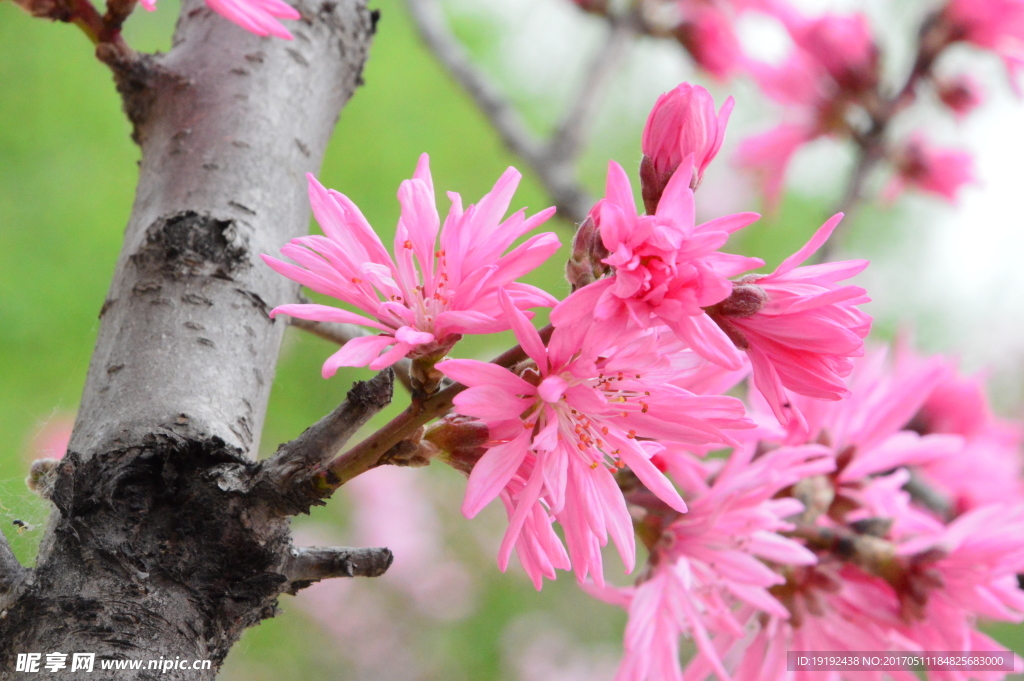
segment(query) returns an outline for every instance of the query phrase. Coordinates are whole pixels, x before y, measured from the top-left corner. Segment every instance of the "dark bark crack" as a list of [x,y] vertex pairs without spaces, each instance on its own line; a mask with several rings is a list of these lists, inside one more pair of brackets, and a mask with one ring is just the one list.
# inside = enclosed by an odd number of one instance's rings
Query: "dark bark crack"
[[141,270],[154,270],[173,277],[206,275],[230,280],[233,271],[248,266],[249,250],[244,238],[239,234],[234,221],[215,218],[209,215],[201,215],[193,211],[184,211],[159,220],[151,226],[147,233],[145,245],[132,256],[132,260]]

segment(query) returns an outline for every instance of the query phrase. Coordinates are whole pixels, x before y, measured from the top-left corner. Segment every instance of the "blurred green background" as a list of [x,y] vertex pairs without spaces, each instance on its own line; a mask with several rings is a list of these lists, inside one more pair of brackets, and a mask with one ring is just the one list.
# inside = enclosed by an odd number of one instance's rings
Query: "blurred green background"
[[[97,316],[109,283],[133,199],[137,154],[107,69],[92,58],[90,43],[73,27],[32,19],[8,2],[0,4],[0,298],[0,526],[24,561],[31,561],[48,509],[22,483],[30,460],[74,418],[97,328]],[[433,467],[395,472],[423,504],[417,526],[409,528],[412,545],[430,535],[427,553],[444,563],[436,590],[426,595],[411,592],[401,575],[353,582],[297,599],[282,597],[283,614],[248,632],[227,660],[225,679],[409,679],[554,681],[612,678],[625,615],[579,593],[570,574],[536,593],[515,564],[503,576],[493,565],[503,516],[494,507],[470,524],[457,513],[463,484],[454,471]],[[508,165],[518,165],[468,101],[420,46],[398,0],[373,0],[383,14],[362,87],[344,111],[324,163],[320,181],[349,195],[383,234],[392,230],[398,214],[395,192],[400,181],[411,174],[419,152],[430,152],[436,188],[461,192],[467,203],[478,199]],[[320,378],[319,366],[332,349],[327,343],[290,330],[278,369],[263,439],[264,455],[333,408],[363,371],[342,372],[328,382]],[[609,156],[630,169],[637,168],[643,116],[658,92],[673,85],[677,75],[663,73],[634,108],[606,106],[581,170],[586,184],[598,194]],[[518,88],[500,49],[502,27],[472,11],[455,16],[456,29],[483,65],[495,74],[540,129],[551,125],[565,94]],[[777,215],[744,231],[732,250],[762,256],[771,267],[797,248],[822,220],[829,200],[792,194]],[[173,0],[163,0],[157,13],[136,12],[126,27],[128,42],[142,50],[168,49],[177,7]],[[295,523],[313,538],[355,539],[349,493]],[[851,249],[875,241],[891,227],[893,215],[866,211],[849,243]],[[560,276],[564,255],[558,255],[531,279],[560,296],[568,291]],[[541,209],[548,201],[526,168],[526,177],[512,205]],[[501,337],[490,337],[461,348],[462,356],[487,356],[503,349]],[[998,635],[1024,651],[1024,639],[1015,628],[1003,628]],[[550,226],[568,243],[572,226],[562,222]],[[370,632],[353,633],[353,618],[362,618]],[[611,99],[635,89],[620,81]],[[621,570],[618,558],[608,557],[608,574]],[[451,591],[460,589],[470,595],[453,605]],[[730,186],[728,165],[720,162],[723,186]],[[878,331],[891,333],[896,325],[887,320]],[[583,23],[590,36],[601,27]],[[688,69],[679,53],[680,73]]]

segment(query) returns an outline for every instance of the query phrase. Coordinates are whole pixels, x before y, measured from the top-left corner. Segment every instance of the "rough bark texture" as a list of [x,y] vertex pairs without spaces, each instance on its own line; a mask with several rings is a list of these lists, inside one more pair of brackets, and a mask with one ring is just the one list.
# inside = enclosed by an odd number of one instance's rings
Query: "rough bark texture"
[[119,87],[143,153],[138,191],[111,289],[100,313],[101,326],[69,451],[47,487],[55,507],[34,569],[0,602],[0,679],[39,676],[13,672],[16,653],[93,652],[100,659],[212,658],[213,671],[128,671],[63,674],[61,678],[210,679],[244,629],[275,613],[277,595],[290,588],[284,567],[292,555],[287,519],[253,492],[226,483],[225,471],[252,472],[284,323],[266,317],[271,306],[296,300],[297,288],[258,260],[308,228],[304,173],[316,172],[340,110],[357,85],[375,23],[363,0],[299,0],[303,20],[290,25],[295,41],[255,37],[207,10],[200,0],[185,1],[170,53],[117,66]]

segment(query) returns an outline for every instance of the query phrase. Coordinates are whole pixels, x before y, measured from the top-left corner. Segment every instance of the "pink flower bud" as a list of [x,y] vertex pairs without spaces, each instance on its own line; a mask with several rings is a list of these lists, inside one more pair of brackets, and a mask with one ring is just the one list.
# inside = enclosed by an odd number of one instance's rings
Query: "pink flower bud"
[[440,451],[439,459],[455,468],[468,474],[486,450],[485,446],[490,438],[488,426],[478,419],[457,414],[450,414],[429,427],[424,434],[423,440],[436,448]]
[[724,12],[719,6],[702,2],[684,2],[680,3],[685,19],[673,32],[677,40],[685,47],[699,67],[703,69],[719,81],[725,80],[735,72],[742,58],[742,49],[733,26],[733,18]]
[[572,254],[566,265],[566,276],[574,291],[595,281],[609,272],[611,268],[602,261],[610,255],[602,241],[599,230],[601,206],[602,202],[598,202],[591,210],[584,222],[579,226],[574,237]]
[[936,83],[938,97],[960,120],[981,104],[983,100],[981,89],[976,80],[966,74],[962,74],[953,78],[941,80]]
[[671,91],[660,96],[649,115],[642,137],[643,159],[640,170],[644,202],[648,214],[653,214],[666,185],[683,160],[692,155],[694,170],[691,186],[695,188],[699,185],[706,168],[717,154],[723,141],[727,122],[734,104],[732,97],[727,99],[716,116],[713,98],[705,88],[684,82]]
[[584,11],[605,16],[608,10],[608,0],[572,0],[574,4],[581,8]]

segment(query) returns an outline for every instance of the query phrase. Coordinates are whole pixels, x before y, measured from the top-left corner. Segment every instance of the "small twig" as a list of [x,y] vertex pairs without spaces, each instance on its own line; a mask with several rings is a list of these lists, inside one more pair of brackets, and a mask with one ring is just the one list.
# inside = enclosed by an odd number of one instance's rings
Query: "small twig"
[[[324,339],[342,346],[354,338],[373,335],[370,331],[356,325],[339,323],[312,321],[288,316],[289,324]],[[407,359],[403,359],[393,365],[395,376],[410,393],[413,389],[410,376],[411,362]]]
[[3,532],[0,532],[0,598],[14,591],[28,573],[27,569],[23,567],[14,554]]
[[909,469],[910,477],[904,485],[903,490],[910,494],[911,498],[943,519],[948,521],[955,517],[954,509],[948,498],[932,487],[913,469]]
[[848,181],[842,198],[833,210],[829,211],[829,216],[844,212],[845,218],[835,229],[830,239],[825,242],[813,256],[813,262],[819,263],[830,262],[841,240],[840,234],[846,231],[852,222],[853,216],[863,200],[865,187],[872,170],[886,157],[883,140],[886,125],[882,127],[879,136],[871,135],[871,140],[859,145],[857,161]]
[[308,547],[293,547],[282,569],[282,573],[289,579],[289,585],[285,592],[293,595],[314,583],[325,579],[341,577],[377,577],[383,575],[393,562],[393,552],[387,548]]
[[282,515],[293,515],[308,511],[310,505],[317,502],[301,491],[323,463],[332,458],[369,419],[390,403],[392,396],[393,371],[385,370],[367,382],[357,382],[348,393],[346,401],[294,439],[280,446],[272,457],[261,463],[254,486],[267,500],[267,504]]
[[916,90],[921,81],[931,77],[932,69],[938,56],[950,43],[952,39],[947,26],[940,20],[938,15],[931,15],[925,19],[919,32],[917,56],[903,86],[891,96],[887,97],[878,92],[873,92],[874,96],[869,107],[872,118],[871,128],[863,135],[854,134],[854,139],[858,146],[858,157],[842,198],[830,215],[841,212],[846,215],[845,220],[837,227],[832,236],[815,254],[815,262],[828,262],[841,240],[840,234],[849,229],[852,215],[864,199],[864,188],[871,173],[887,156],[885,138],[893,118],[913,102]]
[[615,74],[630,46],[636,31],[634,19],[630,16],[609,18],[610,28],[605,40],[595,53],[575,98],[568,108],[548,145],[548,155],[553,163],[574,164],[581,153],[595,117]]
[[120,32],[122,25],[135,8],[136,4],[136,0],[107,0],[107,10],[103,18],[103,23],[106,30],[111,33]]
[[[472,99],[499,135],[507,148],[522,159],[537,175],[562,216],[578,223],[583,221],[594,201],[579,183],[570,156],[563,163],[552,155],[552,144],[538,138],[529,128],[516,109],[482,71],[473,65],[465,50],[449,29],[437,0],[407,0],[406,4],[419,35],[428,48]],[[559,133],[565,138],[559,143],[571,151],[577,148],[587,127],[591,109],[595,106],[599,93],[582,92],[581,100],[577,104],[584,112],[582,124],[563,125]],[[593,75],[600,91],[608,79],[610,65],[599,55],[595,62],[600,73]],[[611,37],[618,43],[627,36],[614,30]]]
[[[394,447],[417,432],[419,428],[435,418],[442,417],[452,409],[454,397],[467,388],[463,384],[455,383],[436,393],[425,401],[413,404],[378,431],[324,466],[313,478],[313,492],[321,498],[327,497],[346,482],[374,467],[381,458]],[[494,359],[492,363],[505,367],[511,367],[525,359],[526,355],[520,346],[516,346]],[[541,337],[546,343],[554,327],[548,326],[540,331]]]

